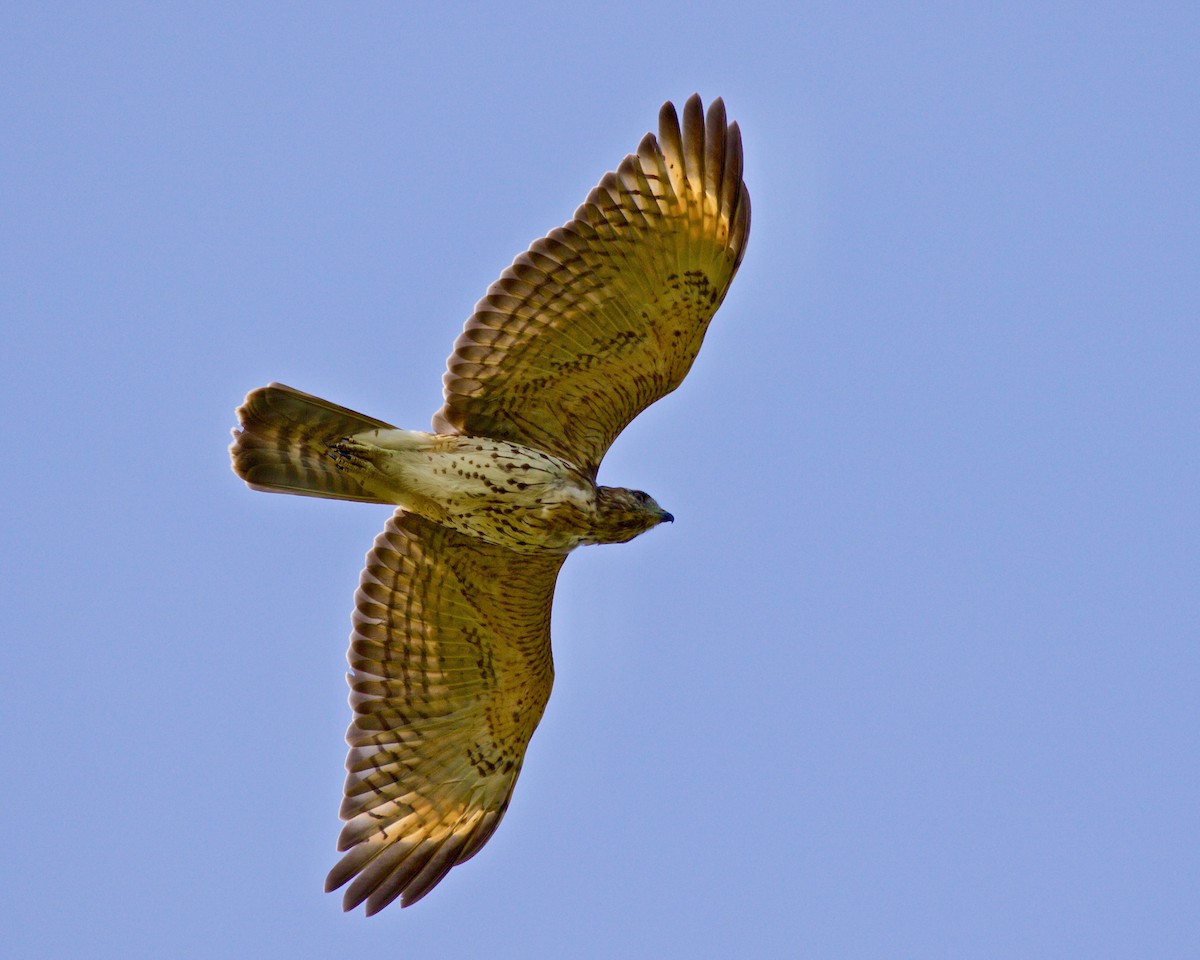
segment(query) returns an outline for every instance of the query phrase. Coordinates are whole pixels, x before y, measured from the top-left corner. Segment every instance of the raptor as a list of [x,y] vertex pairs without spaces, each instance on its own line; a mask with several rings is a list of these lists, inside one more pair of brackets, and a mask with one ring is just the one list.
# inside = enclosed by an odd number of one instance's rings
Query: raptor
[[427,894],[454,866],[475,855],[496,829],[510,801],[527,747],[548,700],[553,678],[549,621],[555,581],[567,554],[579,545],[625,542],[673,517],[643,491],[597,485],[598,467],[614,439],[641,411],[681,384],[743,258],[751,219],[740,134],[717,98],[706,112],[694,94],[679,114],[670,102],[660,110],[658,135],[648,134],[616,170],[604,176],[569,222],[533,243],[488,289],[455,344],[444,379],[444,405],[433,417],[432,432],[405,430],[277,383],[252,391],[240,407],[231,450],[233,470],[253,489],[392,505],[397,508],[369,552],[356,596],[349,655],[352,712],[339,848],[343,855],[327,877],[326,890],[347,887],[342,906],[374,914],[398,898],[407,906]]

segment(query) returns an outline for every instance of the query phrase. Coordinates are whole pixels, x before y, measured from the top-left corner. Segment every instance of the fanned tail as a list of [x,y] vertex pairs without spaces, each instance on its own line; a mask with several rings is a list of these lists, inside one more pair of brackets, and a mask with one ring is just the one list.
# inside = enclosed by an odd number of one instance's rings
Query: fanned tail
[[391,425],[278,383],[274,383],[250,392],[237,412],[241,427],[234,429],[230,451],[233,471],[255,490],[376,503],[390,503],[367,488],[368,466],[349,455],[345,441],[366,431],[394,429]]

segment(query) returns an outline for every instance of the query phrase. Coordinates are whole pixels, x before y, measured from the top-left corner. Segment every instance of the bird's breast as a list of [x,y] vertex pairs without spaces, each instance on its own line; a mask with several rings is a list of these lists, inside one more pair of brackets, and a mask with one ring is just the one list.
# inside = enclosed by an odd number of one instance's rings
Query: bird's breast
[[390,476],[398,504],[469,535],[518,550],[550,550],[564,553],[580,543],[590,528],[596,509],[596,489],[593,483],[574,465],[544,452],[516,444],[484,438],[423,434],[405,431],[404,439],[390,444],[380,437],[387,456],[376,462]]

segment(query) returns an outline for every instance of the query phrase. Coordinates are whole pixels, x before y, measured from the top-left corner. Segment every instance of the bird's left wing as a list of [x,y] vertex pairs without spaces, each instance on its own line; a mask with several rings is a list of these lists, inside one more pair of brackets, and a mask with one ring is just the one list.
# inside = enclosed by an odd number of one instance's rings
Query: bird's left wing
[[348,775],[341,815],[346,822],[337,845],[346,854],[330,873],[325,887],[330,891],[351,880],[343,905],[348,911],[364,902],[371,915],[400,896],[405,906],[424,896],[455,865],[473,856],[493,833],[507,806],[529,741],[549,697],[553,676],[550,643],[552,589],[565,555],[520,553],[471,538],[399,509],[370,550],[357,594],[349,657],[353,720],[348,731]]

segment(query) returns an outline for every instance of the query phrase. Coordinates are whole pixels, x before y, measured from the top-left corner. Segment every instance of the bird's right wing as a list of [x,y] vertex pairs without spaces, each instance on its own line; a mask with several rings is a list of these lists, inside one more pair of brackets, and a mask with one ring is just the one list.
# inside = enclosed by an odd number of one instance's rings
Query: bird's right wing
[[537,241],[508,268],[478,304],[455,345],[444,379],[445,404],[433,419],[435,431],[503,439],[549,452],[581,467],[593,477],[611,442],[640,411],[677,387],[691,368],[708,326],[742,261],[750,224],[750,199],[742,178],[742,145],[737,123],[727,123],[723,102],[715,100],[705,116],[698,96],[686,102],[681,123],[672,104],[662,106],[658,137],[649,134],[616,171],[605,175],[570,222]]
[[357,594],[349,656],[353,720],[347,732],[349,751],[339,850],[347,852],[327,877],[327,891],[352,880],[343,900],[347,911],[365,902],[368,916],[400,897],[405,906],[424,896],[455,865],[473,856],[493,833],[507,806],[529,741],[548,700],[553,678],[549,630],[554,584],[565,555],[518,553],[458,533],[399,509],[370,550]]

